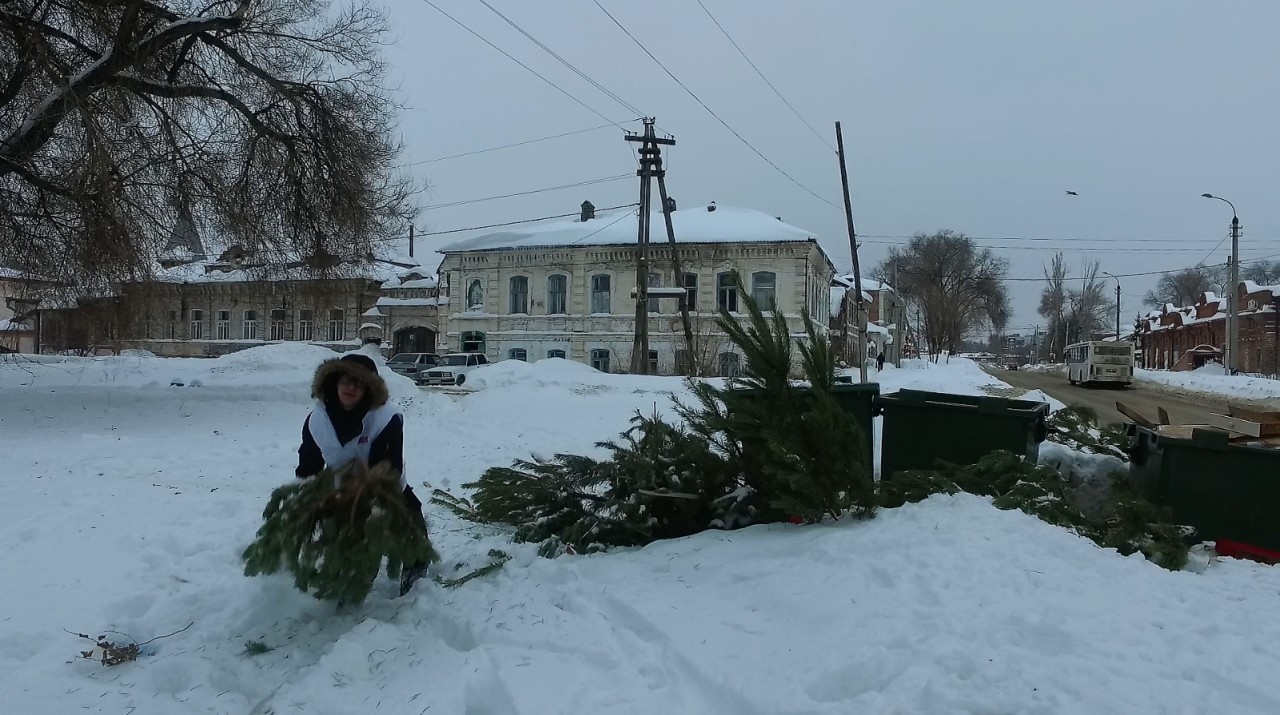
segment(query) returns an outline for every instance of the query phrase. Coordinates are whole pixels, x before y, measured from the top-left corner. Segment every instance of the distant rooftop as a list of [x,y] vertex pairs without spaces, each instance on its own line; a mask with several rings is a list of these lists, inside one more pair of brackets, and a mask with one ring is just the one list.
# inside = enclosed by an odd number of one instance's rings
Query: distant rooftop
[[[490,233],[451,243],[438,250],[444,253],[526,248],[585,246],[635,245],[638,232],[638,214],[633,210],[619,210],[585,221],[560,220]],[[752,209],[712,205],[676,210],[671,215],[677,243],[694,244],[742,242],[793,242],[816,241],[816,234],[786,223],[774,216]],[[666,242],[664,219],[661,212],[653,212],[651,226],[651,242],[655,244]]]

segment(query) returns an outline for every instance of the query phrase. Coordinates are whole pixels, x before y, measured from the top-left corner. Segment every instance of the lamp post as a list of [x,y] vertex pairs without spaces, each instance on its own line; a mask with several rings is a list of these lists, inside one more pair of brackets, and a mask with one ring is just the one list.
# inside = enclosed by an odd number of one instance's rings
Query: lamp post
[[1224,362],[1226,374],[1234,374],[1237,369],[1238,321],[1237,297],[1239,282],[1238,265],[1239,267],[1238,248],[1240,226],[1235,207],[1229,200],[1205,192],[1201,197],[1223,201],[1231,207],[1233,214],[1231,225],[1232,246],[1230,264],[1230,285],[1228,295],[1228,317],[1225,358]]
[[1121,286],[1118,277],[1108,272],[1103,271],[1104,275],[1109,276],[1116,280],[1116,318],[1115,341],[1120,341],[1121,334],[1120,330],[1121,316]]

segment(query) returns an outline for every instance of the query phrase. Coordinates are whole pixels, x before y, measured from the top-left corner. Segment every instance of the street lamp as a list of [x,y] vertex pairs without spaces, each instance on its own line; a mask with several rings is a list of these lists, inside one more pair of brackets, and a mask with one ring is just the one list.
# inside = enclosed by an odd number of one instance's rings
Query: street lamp
[[1223,201],[1231,207],[1233,214],[1231,225],[1232,246],[1230,264],[1230,286],[1228,296],[1228,320],[1226,342],[1225,369],[1227,375],[1233,374],[1237,371],[1238,322],[1237,297],[1239,282],[1238,265],[1239,267],[1238,248],[1240,226],[1235,207],[1229,200],[1205,192],[1201,197]]
[[1121,334],[1120,330],[1121,314],[1121,309],[1120,305],[1121,299],[1121,286],[1118,277],[1108,272],[1103,271],[1104,275],[1109,276],[1116,280],[1116,321],[1115,338],[1118,343],[1120,340]]

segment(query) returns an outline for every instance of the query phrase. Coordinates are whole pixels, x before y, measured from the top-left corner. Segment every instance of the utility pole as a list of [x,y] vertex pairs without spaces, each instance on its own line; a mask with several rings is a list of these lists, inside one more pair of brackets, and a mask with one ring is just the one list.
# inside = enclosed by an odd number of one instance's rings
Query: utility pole
[[867,326],[863,319],[864,309],[861,286],[860,269],[854,222],[852,213],[843,142],[840,122],[836,121],[835,128],[844,202],[853,268],[856,312],[855,316],[858,326],[858,344],[855,353],[859,362],[860,383],[867,383],[867,371],[865,355]]
[[408,254],[411,259],[414,255],[415,231],[415,226],[411,223],[409,226],[409,233]]
[[898,282],[898,278],[897,261],[892,262],[892,293],[897,309],[894,311],[895,321],[899,325],[898,330],[898,335],[900,342],[896,351],[895,367],[901,367],[901,362],[903,346],[901,343],[905,337],[906,306],[905,302],[902,298]]
[[1232,251],[1229,261],[1230,267],[1230,284],[1227,297],[1228,301],[1228,313],[1227,330],[1224,360],[1224,367],[1227,375],[1234,374],[1238,368],[1238,314],[1239,260],[1238,245],[1240,234],[1240,223],[1233,203],[1227,199],[1205,192],[1202,197],[1223,201],[1231,207],[1233,214],[1231,225]]
[[[625,141],[641,143],[638,175],[640,179],[640,195],[638,221],[635,327],[630,371],[634,374],[649,374],[649,319],[648,306],[649,244],[651,217],[651,179],[658,175],[661,189],[665,195],[659,145],[675,145],[674,138],[658,138],[654,132],[655,119],[647,116],[643,120],[644,132],[642,136],[627,134]],[[664,214],[668,230],[668,237],[674,248],[674,236],[668,211],[664,200]],[[687,339],[689,330],[686,310],[685,316]]]

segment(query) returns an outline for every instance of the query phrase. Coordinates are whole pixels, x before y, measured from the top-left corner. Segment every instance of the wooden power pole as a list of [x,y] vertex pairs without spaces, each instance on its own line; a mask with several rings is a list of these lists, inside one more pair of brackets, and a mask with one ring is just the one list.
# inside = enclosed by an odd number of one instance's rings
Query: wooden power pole
[[[649,374],[649,309],[650,292],[648,284],[649,266],[649,245],[652,213],[651,202],[652,194],[651,181],[657,179],[668,241],[671,248],[673,269],[677,283],[684,281],[676,243],[671,215],[672,205],[667,196],[660,146],[676,144],[674,138],[655,136],[655,118],[645,117],[643,135],[627,134],[626,141],[640,143],[639,156],[640,197],[638,223],[635,324],[631,364],[632,374]],[[680,302],[689,364],[693,363],[693,337],[687,302],[682,298]]]
[[855,228],[853,219],[840,122],[836,121],[835,128],[845,210],[850,244],[854,278],[855,302],[856,307],[855,320],[858,326],[858,343],[855,354],[859,362],[860,383],[867,383],[867,369],[865,357],[867,328],[866,322],[863,318],[865,310],[862,295],[859,259]]

